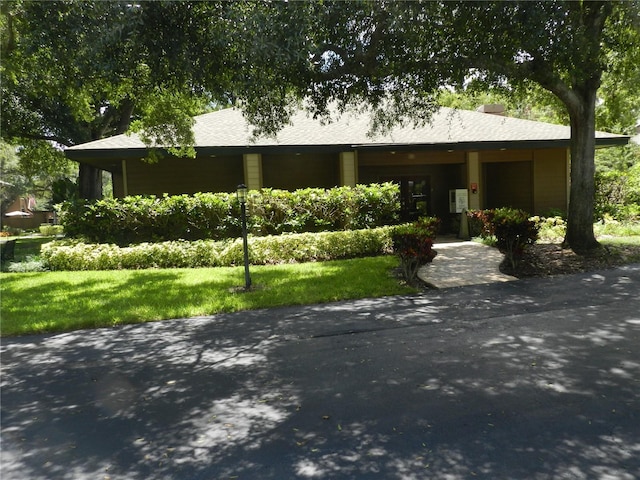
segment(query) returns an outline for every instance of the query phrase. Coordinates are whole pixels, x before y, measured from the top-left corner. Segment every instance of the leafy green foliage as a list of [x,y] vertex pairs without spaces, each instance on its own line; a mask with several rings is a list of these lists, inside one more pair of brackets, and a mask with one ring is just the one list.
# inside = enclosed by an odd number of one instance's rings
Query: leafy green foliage
[[64,232],[62,225],[42,224],[39,228],[40,234],[44,236],[51,236],[62,235]]
[[196,154],[194,146],[195,140],[192,128],[195,123],[194,116],[203,113],[208,109],[207,104],[209,100],[205,97],[198,97],[180,92],[169,91],[161,88],[156,88],[152,101],[142,102],[138,109],[139,117],[130,124],[130,132],[136,132],[140,138],[146,145],[157,148],[150,151],[149,160],[153,161],[155,156],[161,155],[162,151],[179,158],[187,157],[194,158]]
[[604,172],[598,172],[596,175],[596,187],[595,212],[596,220],[602,220],[608,217],[621,221],[636,220],[640,218],[640,163],[636,163],[633,167],[623,170],[612,170]]
[[250,232],[259,235],[273,235],[291,232],[311,232],[331,230],[348,230],[374,227],[397,223],[400,206],[398,185],[391,183],[360,185],[353,187],[338,187],[330,189],[310,188],[296,190],[292,192],[273,189],[264,189],[256,193],[250,193],[247,207],[248,211],[248,227]]
[[67,177],[64,177],[52,182],[51,188],[52,193],[51,200],[51,206],[57,205],[66,201],[75,201],[78,197],[78,187],[76,183]]
[[0,142],[0,176],[3,182],[10,184],[1,186],[1,199],[4,207],[20,196],[33,195],[36,199],[37,205],[43,207],[53,202],[55,196],[53,192],[57,183],[65,181],[77,171],[77,166],[63,156],[61,151],[55,148],[49,142],[39,142],[28,140],[19,148],[4,142]]
[[93,242],[123,245],[143,242],[180,239],[189,240],[209,238],[216,239],[239,235],[239,206],[233,194],[221,194],[200,193],[193,195],[165,196],[160,198],[153,196],[131,196],[120,199],[115,198],[105,199],[92,202],[81,200],[64,203],[61,208],[60,219],[69,237],[83,237]]
[[612,148],[600,149],[596,151],[596,174],[613,170],[624,172],[633,166],[640,163],[640,145],[631,143],[625,146]]
[[438,104],[444,107],[467,110],[475,110],[482,105],[489,104],[503,104],[507,116],[542,122],[566,125],[569,121],[566,110],[558,98],[538,85],[530,82],[517,87],[493,86],[471,81],[461,90],[452,90],[448,88],[442,88],[438,96]]
[[[265,95],[257,89],[239,94],[250,113],[249,118],[261,123],[262,129],[272,132],[288,122],[293,98],[304,98],[313,114],[326,118],[332,105],[342,112],[349,107],[362,109],[363,101],[371,107],[373,130],[383,129],[394,123],[409,121],[420,123],[426,122],[440,100],[443,84],[459,89],[493,86],[508,92],[539,85],[534,93],[541,96],[543,89],[553,95],[552,108],[545,112],[557,118],[557,106],[561,106],[560,116],[571,121],[572,128],[572,178],[566,241],[576,250],[585,251],[597,246],[593,232],[594,133],[598,90],[605,80],[609,86],[614,78],[603,78],[604,71],[615,72],[615,84],[626,83],[638,76],[640,37],[637,2],[563,2],[492,1],[482,2],[355,2],[326,2],[250,3],[245,10],[247,19],[262,19],[269,34],[269,45],[280,45],[275,52],[290,61],[264,62],[266,46],[260,41],[245,46],[244,56],[250,59],[241,69],[259,85],[261,74],[278,86]],[[609,103],[612,112],[622,111],[629,102],[617,102],[612,98]],[[291,32],[292,18],[300,28]],[[615,114],[600,115],[613,119]]]
[[[90,242],[124,244],[168,240],[226,239],[241,235],[240,207],[235,194],[223,193],[199,193],[194,195],[165,196],[160,198],[153,196],[131,196],[120,199],[105,199],[93,202],[84,201],[68,202],[62,206],[61,219],[68,237],[86,237]],[[397,185],[390,183],[328,189],[302,189],[291,192],[271,189],[250,192],[247,205],[248,217],[247,221],[249,234],[258,235],[276,235],[284,233],[315,232],[331,230],[351,230],[376,227],[398,222],[399,196]]]
[[393,251],[400,259],[400,263],[403,276],[407,283],[411,285],[415,283],[419,268],[428,263],[432,262],[435,257],[437,252],[432,249],[434,240],[440,225],[440,219],[433,217],[422,217],[418,221],[411,224],[400,225],[393,228],[392,238],[393,244]]
[[[174,241],[154,243],[144,243],[122,248],[112,244],[91,244],[70,240],[55,241],[42,246],[42,256],[50,270],[100,270],[166,268],[190,268],[227,266],[243,264],[243,248],[241,239],[223,241],[201,240],[191,242],[185,241]],[[391,227],[348,231],[294,234],[248,238],[250,264],[275,264],[333,260],[384,254],[391,251]]]
[[566,231],[566,221],[560,216],[555,216],[545,217],[535,216],[530,218],[531,221],[535,222],[538,233],[538,240],[550,243],[562,243],[562,239],[564,238]]
[[[224,16],[212,14],[227,7],[221,4],[205,7],[204,1],[187,6],[179,2],[143,2],[135,4],[124,1],[6,1],[2,2],[2,59],[2,115],[0,119],[3,136],[18,145],[36,142],[45,147],[50,142],[70,146],[126,132],[132,122],[150,147],[160,145],[172,153],[193,156],[192,115],[203,112],[213,99],[228,103],[227,70],[231,66],[225,53],[229,45],[219,28]],[[84,198],[102,197],[100,177],[92,165],[82,164],[79,171],[79,193]],[[49,167],[48,157],[33,154],[29,159],[33,166],[43,171]],[[208,75],[207,89],[193,80],[204,72]]]

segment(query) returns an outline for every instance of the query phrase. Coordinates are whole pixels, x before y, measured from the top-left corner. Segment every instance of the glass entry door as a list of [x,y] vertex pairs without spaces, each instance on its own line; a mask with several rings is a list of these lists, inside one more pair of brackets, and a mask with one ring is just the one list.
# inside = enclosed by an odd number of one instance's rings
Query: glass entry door
[[430,191],[431,193],[430,177],[426,176],[404,176],[392,178],[388,180],[400,185],[401,215],[401,220],[406,222],[416,220],[420,217],[429,215],[431,205]]

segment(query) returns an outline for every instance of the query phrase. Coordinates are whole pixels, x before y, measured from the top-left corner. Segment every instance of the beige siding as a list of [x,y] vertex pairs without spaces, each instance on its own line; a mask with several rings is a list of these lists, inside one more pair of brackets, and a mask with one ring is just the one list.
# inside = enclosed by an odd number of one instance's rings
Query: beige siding
[[509,207],[522,209],[528,212],[533,212],[533,185],[532,162],[528,161],[516,161],[512,162],[501,161],[497,162],[488,162],[483,164],[484,181],[485,189],[484,202],[485,208]]
[[533,213],[539,215],[544,215],[551,209],[559,209],[565,211],[568,202],[567,195],[567,157],[566,150],[562,149],[555,150],[539,150],[534,153],[534,169],[533,173],[534,181],[534,209]]
[[526,149],[521,150],[517,150],[488,150],[479,152],[481,162],[509,162],[528,161],[532,161],[534,157],[534,151]]
[[241,155],[236,157],[219,157],[188,159],[164,158],[152,164],[138,160],[127,160],[127,177],[126,181],[129,195],[144,194],[190,194],[198,192],[234,192],[238,184],[244,181],[243,163]]
[[395,153],[385,152],[365,152],[358,152],[358,163],[359,167],[377,166],[386,165],[414,165],[437,164],[465,163],[465,152],[460,151],[454,152],[413,152],[399,151]]
[[[478,152],[468,152],[467,159],[467,187],[469,190],[469,209],[474,210],[480,209],[482,195],[484,189],[479,160],[479,156]],[[471,190],[471,184],[475,184],[477,188],[476,188],[475,192]]]
[[262,154],[247,154],[243,156],[244,166],[244,182],[249,190],[257,190],[261,188],[263,184],[262,167]]
[[263,155],[262,161],[263,175],[263,187],[291,190],[308,187],[329,188],[340,186],[339,154],[274,154],[272,155]]
[[343,186],[348,186],[353,187],[357,184],[358,180],[357,173],[357,157],[355,152],[341,152],[339,157],[340,159],[340,184]]
[[366,184],[410,177],[428,177],[430,186],[430,210],[440,216],[448,216],[448,189],[469,188],[470,181],[480,184],[476,202],[471,202],[470,207],[488,208],[509,205],[542,215],[552,209],[567,209],[568,161],[566,149],[549,149],[544,150],[503,150],[471,152],[420,152],[416,151],[378,152],[366,151],[318,154],[280,154],[262,155],[256,154],[188,159],[164,158],[154,165],[136,159],[121,162],[122,171],[115,170],[113,175],[114,195],[194,193],[200,191],[235,191],[237,184],[248,181],[255,186],[260,184],[266,187],[291,190],[308,187],[329,188],[343,184],[361,183]]

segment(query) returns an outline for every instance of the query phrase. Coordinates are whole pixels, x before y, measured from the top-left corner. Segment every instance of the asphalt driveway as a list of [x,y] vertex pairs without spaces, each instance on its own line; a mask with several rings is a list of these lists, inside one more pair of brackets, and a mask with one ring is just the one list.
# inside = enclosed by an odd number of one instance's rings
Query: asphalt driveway
[[26,337],[2,340],[1,426],[2,430],[1,479],[352,479],[630,479],[640,478],[640,264],[596,273],[454,288],[410,296],[258,311],[56,335]]

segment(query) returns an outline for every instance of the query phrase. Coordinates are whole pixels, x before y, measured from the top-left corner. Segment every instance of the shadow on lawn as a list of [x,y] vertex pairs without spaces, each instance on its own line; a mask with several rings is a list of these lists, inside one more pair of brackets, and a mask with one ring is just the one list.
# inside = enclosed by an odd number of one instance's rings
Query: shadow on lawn
[[[115,277],[108,281],[98,274],[94,277],[88,272],[82,272],[82,279],[67,280],[69,274],[58,275],[54,272],[7,275],[3,276],[3,333],[15,330],[19,333],[31,333],[34,329],[30,326],[35,324],[40,331],[46,331],[50,328],[65,330],[116,325],[120,323],[144,320],[148,307],[153,307],[159,298],[165,303],[176,305],[177,311],[184,293],[179,290],[166,287],[179,279],[178,274],[164,271],[160,272],[146,271],[144,272],[127,272],[119,278]],[[21,291],[26,279],[35,285],[27,291]],[[56,319],[54,323],[47,321],[48,318]],[[137,305],[136,309],[130,309],[131,305]],[[12,323],[12,328],[8,328],[7,323]],[[64,318],[70,319],[66,324]],[[147,320],[158,319],[152,317]]]
[[2,342],[2,478],[58,479],[237,478],[283,479],[288,478],[607,478],[630,479],[640,476],[640,435],[637,429],[640,367],[640,322],[636,287],[640,273],[592,274],[568,279],[534,280],[445,291],[436,294],[274,309],[49,336],[23,337]]
[[[251,309],[262,307],[345,299],[363,292],[374,292],[369,286],[363,287],[369,280],[366,269],[367,260],[355,262],[331,262],[316,264],[305,273],[304,269],[298,270],[292,275],[286,268],[277,266],[253,267],[252,272],[255,288],[245,293],[240,287],[244,281],[242,267],[233,268],[181,270],[156,270],[93,272],[79,272],[76,278],[68,272],[50,272],[3,276],[4,314],[3,335],[20,334],[54,330],[65,331],[82,328],[89,328]],[[378,294],[383,294],[391,287],[381,285]],[[207,276],[207,271],[216,272]]]

